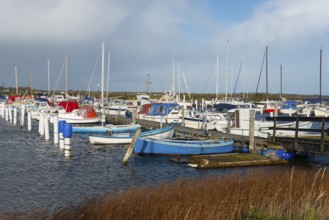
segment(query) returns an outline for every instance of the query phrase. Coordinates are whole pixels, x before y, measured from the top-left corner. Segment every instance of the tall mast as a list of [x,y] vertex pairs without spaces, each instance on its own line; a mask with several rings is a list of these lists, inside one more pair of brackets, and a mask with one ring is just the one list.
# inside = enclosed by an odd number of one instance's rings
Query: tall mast
[[[104,56],[104,41],[102,44],[102,60],[101,75],[101,95],[102,111],[102,117],[104,114],[104,62],[105,64],[104,58],[105,54]],[[102,118],[102,126],[103,124],[103,116]]]
[[110,49],[108,52],[108,63],[107,78],[107,90],[106,99],[108,103],[108,95],[109,91],[108,93],[109,87],[109,82],[110,68]]
[[18,77],[17,70],[17,66],[15,66],[15,74],[16,88],[16,95],[18,95]]
[[173,80],[172,91],[174,95],[175,92],[175,59],[173,56]]
[[65,98],[67,96],[68,82],[68,58],[67,55],[65,59],[66,67],[66,74],[65,89]]
[[265,52],[266,58],[266,99],[268,99],[268,54],[267,45],[266,48]]
[[322,47],[320,50],[320,101],[322,98]]
[[225,101],[227,101],[227,93],[228,87],[227,89],[228,85],[228,71],[229,73],[228,66],[229,62],[228,57],[228,48],[229,42],[227,39],[226,50],[226,72],[225,70],[226,74],[226,82],[225,97]]
[[179,102],[180,100],[181,87],[180,84],[180,62],[178,62],[178,71],[177,75],[178,79],[178,88]]
[[33,97],[33,93],[32,82],[32,74],[30,74],[30,87],[31,93],[31,97]]
[[47,62],[48,60],[47,64],[48,68],[48,95],[50,95],[50,62],[48,58]]
[[280,97],[282,97],[282,63],[280,66]]
[[245,80],[244,65],[244,57],[242,60],[242,75],[243,89],[243,98],[245,101]]
[[217,66],[216,71],[217,74],[216,79],[216,100],[218,100],[218,94],[219,90],[218,92],[219,88],[219,57],[217,54],[216,68]]

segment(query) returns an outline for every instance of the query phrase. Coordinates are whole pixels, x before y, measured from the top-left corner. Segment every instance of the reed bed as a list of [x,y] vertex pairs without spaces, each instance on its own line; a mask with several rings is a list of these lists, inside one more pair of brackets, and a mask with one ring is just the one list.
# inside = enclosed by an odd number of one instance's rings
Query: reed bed
[[211,177],[204,179],[184,179],[154,187],[144,187],[113,195],[109,195],[99,198],[93,198],[77,205],[69,205],[51,212],[43,210],[33,210],[27,213],[11,213],[3,214],[0,219],[88,219],[125,219],[155,219],[159,220],[192,219],[329,219],[329,176],[326,168],[311,170],[278,167],[271,169],[256,169],[245,174],[235,173],[219,177]]

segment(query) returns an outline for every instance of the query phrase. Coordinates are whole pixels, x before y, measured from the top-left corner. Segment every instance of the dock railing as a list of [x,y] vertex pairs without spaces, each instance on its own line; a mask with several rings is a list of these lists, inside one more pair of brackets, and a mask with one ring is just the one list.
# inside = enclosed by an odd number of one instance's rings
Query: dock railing
[[[269,129],[273,129],[272,140],[274,142],[275,142],[277,137],[276,135],[276,131],[279,130],[288,130],[295,131],[294,142],[295,147],[297,148],[299,141],[299,131],[302,131],[315,133],[319,133],[320,139],[320,152],[323,153],[324,151],[324,146],[325,136],[329,136],[329,129],[325,127],[325,122],[329,122],[329,118],[325,117],[304,117],[298,116],[292,117],[284,116],[280,116],[278,117],[266,117],[266,120],[274,122],[272,127]],[[299,128],[299,122],[316,122],[320,123],[320,127],[314,128]],[[279,127],[277,121],[293,122],[297,123],[295,127],[286,128],[288,127]]]

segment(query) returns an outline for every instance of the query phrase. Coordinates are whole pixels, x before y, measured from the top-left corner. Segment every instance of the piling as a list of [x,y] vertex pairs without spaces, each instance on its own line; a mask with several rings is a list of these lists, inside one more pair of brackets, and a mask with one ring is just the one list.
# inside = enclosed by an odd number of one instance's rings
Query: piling
[[39,116],[39,132],[42,137],[44,134],[45,129],[43,128],[45,128],[44,125],[44,116],[45,115],[41,114]]
[[127,165],[128,161],[129,158],[132,152],[136,142],[141,132],[141,128],[138,128],[129,147],[128,148],[124,158],[122,162],[123,165]]
[[2,102],[1,114],[4,119],[5,116],[5,104],[6,103]]
[[53,124],[54,128],[53,127],[54,133],[54,144],[58,144],[59,139],[58,132],[58,126],[59,128],[58,123],[58,116],[54,116],[53,119],[54,120]]
[[5,110],[5,120],[8,121],[9,121],[9,116],[8,107],[6,107]]
[[254,128],[255,114],[255,110],[250,110],[249,128],[249,151],[253,151],[254,149]]
[[23,128],[24,126],[25,112],[25,105],[22,105],[21,108],[21,116],[20,127]]
[[[31,116],[31,112],[29,111],[27,116],[28,118],[27,117],[28,121],[28,131],[31,131],[32,129],[32,123]],[[15,118],[14,116],[14,120],[15,122]],[[16,108],[15,109],[16,111]]]
[[63,134],[64,130],[64,125],[65,127],[66,122],[61,120],[61,121],[58,122],[59,132],[59,145],[60,149],[64,149],[64,138]]
[[71,145],[72,129],[72,124],[65,124],[64,127],[63,135],[64,139],[64,153],[66,157],[69,156],[70,156]]
[[12,111],[12,106],[9,106],[8,113],[9,111],[9,122],[12,123],[13,122]]
[[15,106],[14,111],[13,120],[13,124],[16,125],[17,123],[17,109]]
[[49,116],[48,115],[44,115],[44,122],[45,136],[45,140],[47,140],[48,142],[49,138]]

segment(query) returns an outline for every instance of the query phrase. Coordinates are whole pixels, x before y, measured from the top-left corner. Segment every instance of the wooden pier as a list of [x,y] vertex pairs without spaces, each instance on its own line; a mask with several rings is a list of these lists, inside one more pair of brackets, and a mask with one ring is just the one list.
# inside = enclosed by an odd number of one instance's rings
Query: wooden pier
[[[255,137],[254,142],[255,150],[271,147],[272,148],[283,148],[283,147],[289,151],[300,152],[305,152],[321,154],[329,154],[329,130],[325,128],[325,123],[329,122],[329,118],[321,117],[298,117],[266,117],[266,120],[270,120],[274,121],[273,134],[271,138],[259,138]],[[178,125],[175,128],[175,135],[193,139],[230,139],[234,140],[235,144],[243,146],[249,146],[249,137],[245,136],[236,135],[214,131],[208,131],[190,128]],[[133,123],[133,120],[145,128],[153,129],[168,125],[168,124],[152,121],[139,119],[128,118],[116,115],[107,115],[106,119],[108,123],[127,124]],[[278,121],[296,121],[297,128],[300,121],[308,121],[321,123],[320,128],[310,129],[280,128],[276,126]],[[282,137],[276,136],[276,130],[295,130],[295,137]],[[315,136],[299,136],[298,131],[318,132],[319,135]]]

